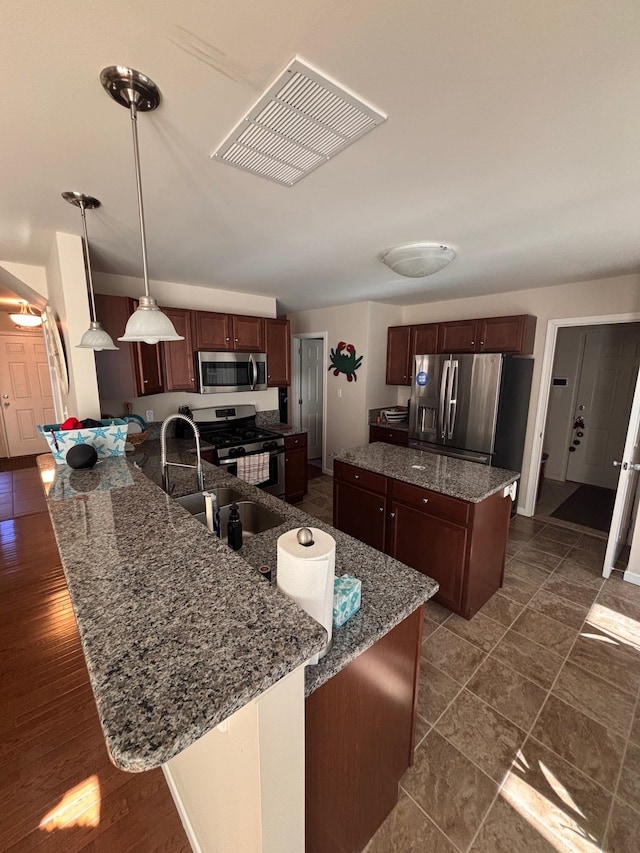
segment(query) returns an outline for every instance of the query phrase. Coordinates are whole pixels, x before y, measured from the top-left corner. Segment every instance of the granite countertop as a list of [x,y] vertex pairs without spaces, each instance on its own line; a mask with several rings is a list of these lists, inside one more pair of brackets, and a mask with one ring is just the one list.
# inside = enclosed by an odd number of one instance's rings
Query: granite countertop
[[[114,764],[128,771],[143,771],[164,763],[317,652],[327,643],[324,629],[256,571],[258,566],[270,565],[275,576],[277,538],[285,531],[302,525],[324,529],[336,538],[336,575],[350,572],[362,580],[362,609],[343,626],[334,630],[332,650],[317,666],[306,667],[306,694],[313,692],[438,591],[436,582],[216,467],[203,461],[206,486],[227,485],[279,513],[284,521],[278,527],[246,539],[242,549],[234,553],[160,489],[159,442],[149,440],[131,456],[101,460],[92,470],[78,471],[55,464],[50,454],[37,458],[78,625],[103,732]],[[172,466],[170,476],[173,497],[196,491],[195,471]],[[169,461],[194,463],[192,441],[169,440]]]
[[272,430],[284,436],[288,436],[305,434],[307,430],[294,427],[287,424],[268,422],[261,425],[266,429]]
[[477,503],[499,491],[520,477],[520,473],[425,451],[377,442],[371,444],[338,452],[334,459],[439,493],[471,502]]

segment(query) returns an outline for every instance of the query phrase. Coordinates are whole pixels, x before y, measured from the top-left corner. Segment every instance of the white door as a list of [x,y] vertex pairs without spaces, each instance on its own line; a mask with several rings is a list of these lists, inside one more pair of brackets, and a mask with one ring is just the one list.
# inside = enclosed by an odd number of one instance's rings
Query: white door
[[324,339],[309,338],[301,338],[300,343],[300,391],[299,396],[300,418],[300,427],[307,431],[307,459],[313,459],[322,458],[323,400],[324,363]]
[[55,418],[49,370],[43,335],[39,330],[28,334],[0,333],[0,402],[9,457],[48,452],[48,446],[37,430],[37,425],[54,422]]
[[[621,458],[625,440],[640,357],[640,326],[636,324],[623,324],[615,326],[594,327],[586,332],[585,346],[579,382],[572,439],[580,443],[571,445],[566,477],[571,481],[613,489],[617,487],[618,473],[612,466],[613,460]],[[584,419],[584,428],[580,423],[580,418]]]
[[627,434],[622,455],[614,461],[614,470],[619,471],[618,485],[603,570],[604,577],[609,577],[616,561],[626,541],[631,523],[634,500],[638,484],[638,472],[640,468],[640,374],[638,372]]

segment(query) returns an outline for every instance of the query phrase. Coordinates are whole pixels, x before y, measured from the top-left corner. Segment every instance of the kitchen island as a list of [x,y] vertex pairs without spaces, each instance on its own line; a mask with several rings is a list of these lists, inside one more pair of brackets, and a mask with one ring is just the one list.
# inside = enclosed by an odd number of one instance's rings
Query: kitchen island
[[[162,764],[171,784],[172,768],[180,775],[190,751],[225,737],[224,728],[258,702],[253,718],[238,722],[238,731],[259,729],[268,743],[256,746],[263,776],[258,778],[256,832],[262,842],[242,848],[300,852],[299,800],[304,794],[304,697],[321,696],[322,687],[374,649],[388,635],[392,637],[437,589],[435,582],[205,462],[206,486],[232,485],[238,492],[280,514],[283,524],[247,539],[241,551],[234,554],[156,485],[160,477],[158,443],[149,441],[136,454],[136,465],[122,457],[103,460],[92,470],[78,471],[54,464],[50,455],[38,458],[50,513],[68,583],[102,727],[112,761],[125,770],[142,771]],[[326,643],[326,631],[257,573],[257,567],[267,564],[275,571],[277,538],[286,530],[303,525],[324,529],[336,538],[336,575],[350,571],[362,580],[363,609],[334,634],[332,651],[314,668],[303,664]],[[233,789],[237,774],[200,756],[194,762],[212,776],[198,779],[197,789]],[[194,471],[171,467],[173,497],[195,491]],[[169,460],[194,463],[190,442],[171,441]],[[200,802],[195,821],[183,802],[182,818],[191,824],[191,839],[206,831]],[[236,804],[236,822],[251,824],[252,801],[249,790],[241,806]],[[289,771],[289,784],[275,784]],[[227,849],[204,844],[201,849]]]
[[512,499],[519,473],[421,450],[411,446],[407,448],[379,442],[339,452],[334,459],[334,526],[436,579],[440,585],[435,600],[467,619],[474,615],[502,585]]

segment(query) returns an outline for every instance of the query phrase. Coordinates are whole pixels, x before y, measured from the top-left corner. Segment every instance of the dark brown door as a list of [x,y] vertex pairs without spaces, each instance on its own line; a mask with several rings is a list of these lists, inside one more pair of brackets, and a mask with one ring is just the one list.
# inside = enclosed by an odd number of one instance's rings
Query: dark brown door
[[195,342],[195,348],[199,350],[220,351],[227,351],[233,349],[231,338],[231,319],[230,315],[220,313],[195,311],[193,315],[193,319]]
[[438,581],[440,588],[435,600],[459,612],[461,604],[465,559],[466,529],[452,523],[399,503],[393,500],[390,504],[390,520],[388,546],[388,552],[391,556]]
[[[135,374],[138,396],[145,396],[164,392],[162,368],[161,348],[160,344],[147,344],[143,342],[134,343]],[[131,314],[138,308],[137,300],[128,299]]]
[[385,530],[386,498],[343,482],[334,480],[334,526],[340,530],[381,551],[385,550]]
[[531,354],[533,350],[533,341],[535,333],[535,318],[528,315],[520,315],[506,317],[486,318],[478,321],[478,335],[480,352],[498,352],[524,354]]
[[476,324],[476,320],[465,320],[439,324],[438,339],[438,352],[443,353],[472,353],[477,351]]
[[176,309],[168,308],[164,310],[167,316],[171,319],[178,334],[184,337],[184,341],[168,342],[163,343],[165,370],[165,391],[196,391],[194,360],[194,349],[191,322],[191,311],[184,309]]
[[236,315],[231,315],[232,327],[232,349],[239,352],[251,351],[260,352],[265,351],[264,319],[259,317]]
[[[432,354],[438,352],[438,324],[423,324],[411,327],[411,353],[412,357],[417,354]],[[411,362],[410,371],[414,368]]]
[[306,495],[308,487],[307,470],[307,456],[306,447],[295,449],[286,449],[285,454],[285,499],[290,502],[294,502],[300,500]]
[[409,366],[410,338],[410,326],[388,327],[386,378],[386,384],[395,385],[410,385]]
[[291,367],[290,324],[288,320],[267,318],[265,322],[265,337],[267,361],[267,383],[269,387],[284,387],[290,385]]

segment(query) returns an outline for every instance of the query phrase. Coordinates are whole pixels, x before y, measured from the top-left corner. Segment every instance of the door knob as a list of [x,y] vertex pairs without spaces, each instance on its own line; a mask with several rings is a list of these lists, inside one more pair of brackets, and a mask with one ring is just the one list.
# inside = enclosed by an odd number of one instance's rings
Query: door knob
[[629,469],[635,471],[640,471],[640,464],[636,463],[629,463]]
[[622,464],[622,462],[615,460],[614,460],[612,464],[613,464],[613,467],[620,467]]
[[9,399],[9,395],[7,394],[2,394],[2,398],[5,399]]

